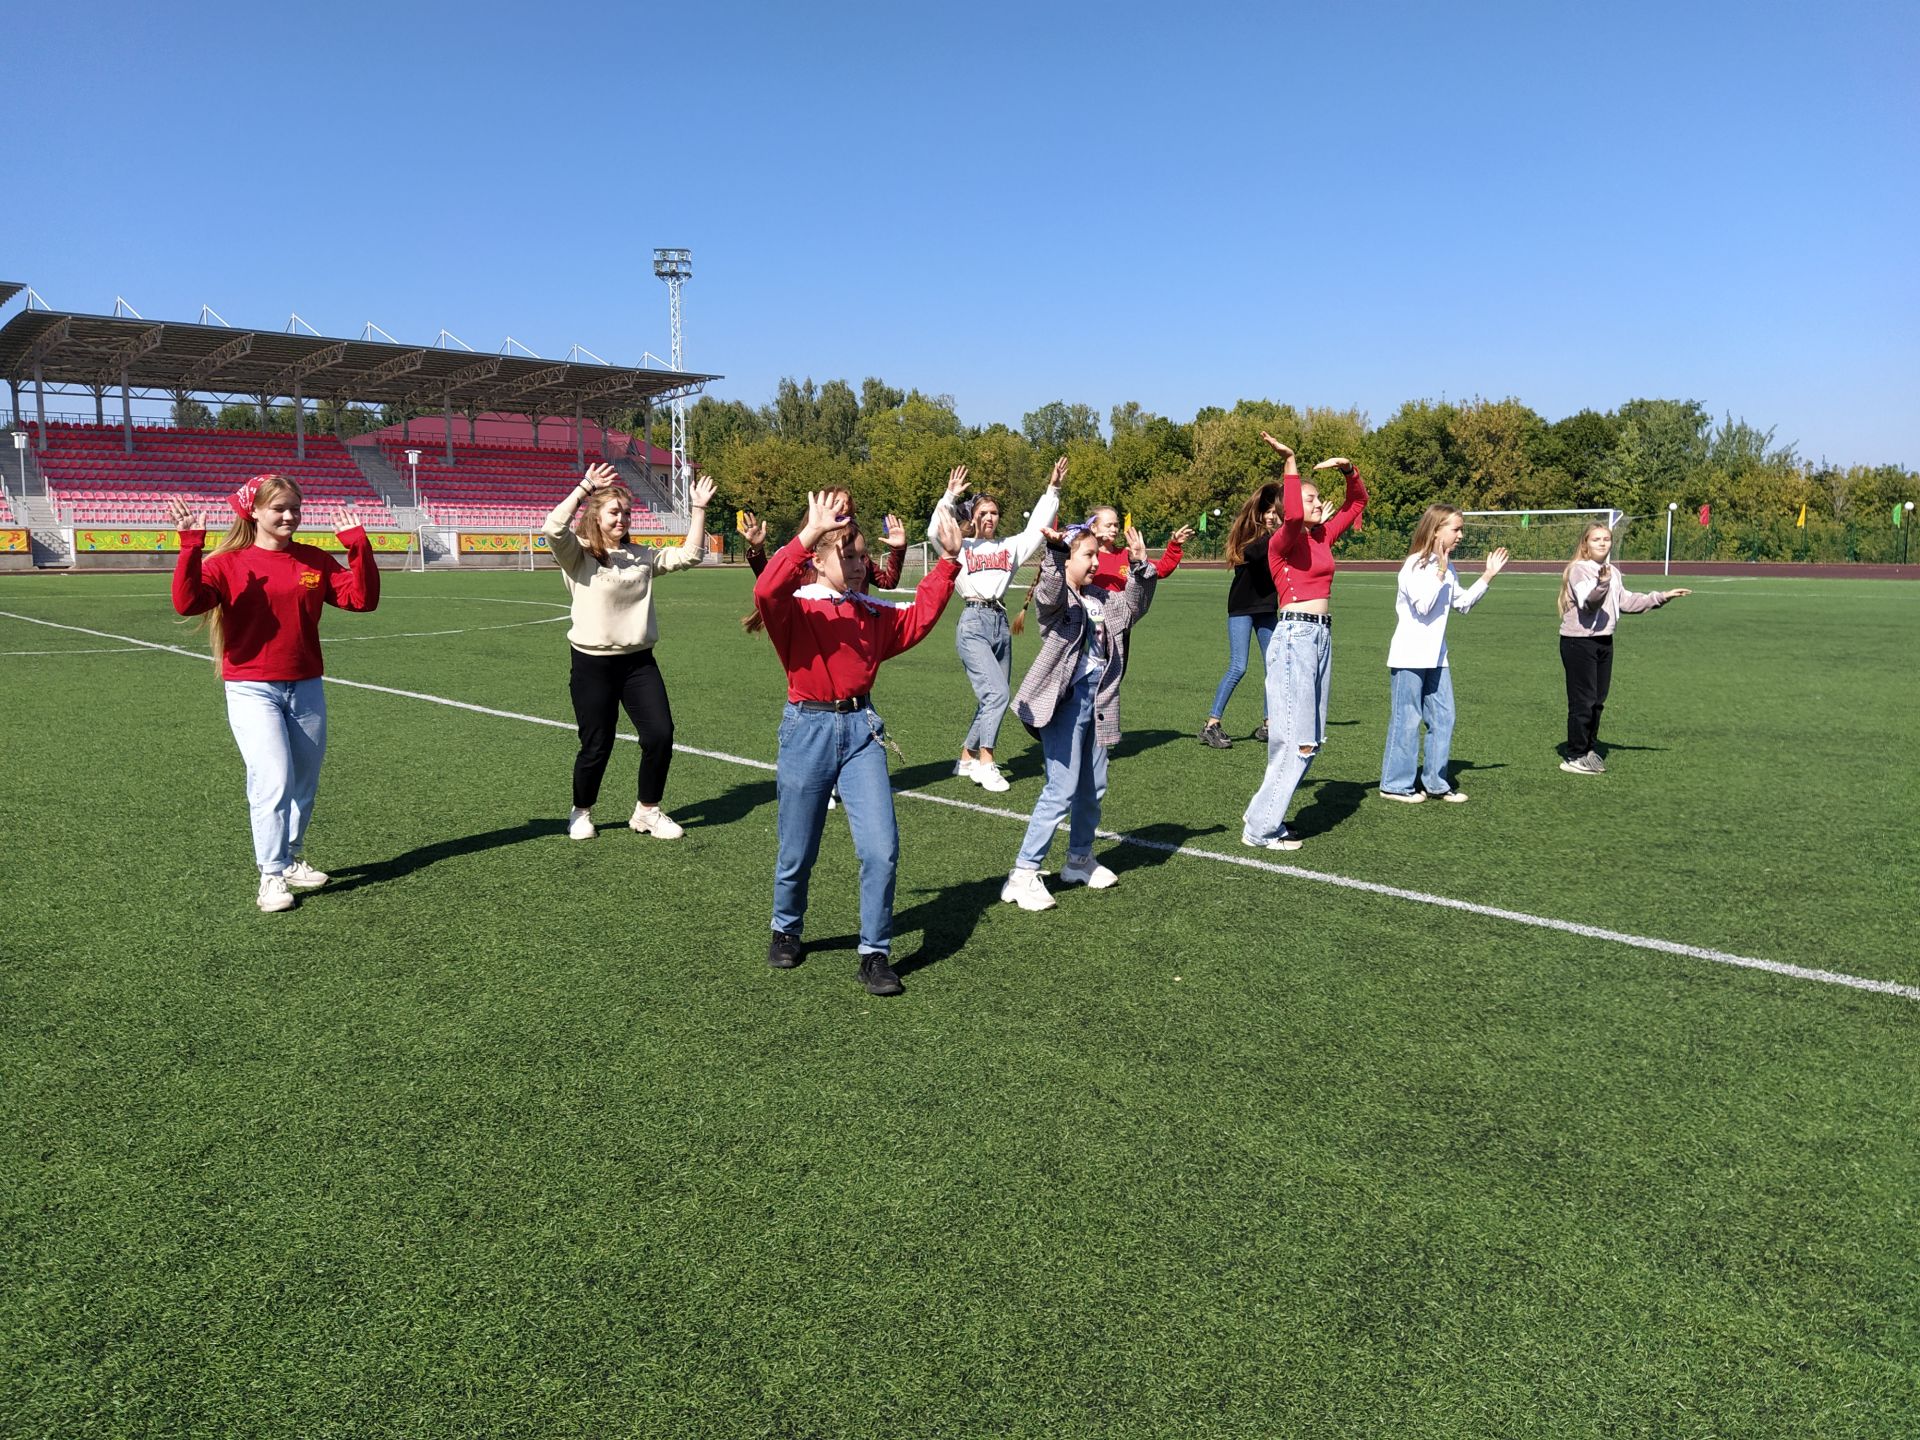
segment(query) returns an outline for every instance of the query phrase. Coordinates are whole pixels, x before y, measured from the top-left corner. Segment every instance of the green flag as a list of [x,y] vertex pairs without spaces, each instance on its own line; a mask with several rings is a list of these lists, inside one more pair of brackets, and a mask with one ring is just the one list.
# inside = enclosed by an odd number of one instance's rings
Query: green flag
[[1202,533],[1208,532],[1208,514],[1204,511],[1199,519],[1198,530]]
[[1892,506],[1892,522],[1895,528],[1902,527],[1903,521],[1903,508],[1901,504],[1897,502]]
[[1529,528],[1530,524],[1530,513],[1523,513],[1522,518],[1520,523],[1522,528]]

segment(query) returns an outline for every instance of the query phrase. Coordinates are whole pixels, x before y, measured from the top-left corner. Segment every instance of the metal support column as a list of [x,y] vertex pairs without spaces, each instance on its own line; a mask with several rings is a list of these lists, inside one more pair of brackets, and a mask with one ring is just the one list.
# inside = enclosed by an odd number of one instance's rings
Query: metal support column
[[123,451],[131,456],[134,448],[130,400],[130,388],[128,374],[123,371],[121,381],[123,424]]
[[301,460],[305,460],[305,408],[301,384],[296,381],[293,391],[292,399],[294,407],[295,434],[296,442],[296,457]]
[[650,493],[654,487],[653,469],[651,457],[652,449],[651,437],[652,421],[652,403],[648,401],[642,404],[641,460],[643,477]]
[[34,362],[34,384],[36,395],[36,415],[37,421],[35,450],[43,454],[46,447],[46,425],[44,397],[44,379],[42,371],[42,363],[37,356]]
[[582,411],[581,406],[577,401],[573,418],[573,423],[576,458],[576,468],[584,470],[584,440],[582,428]]
[[106,387],[102,385],[94,385],[89,387],[95,400],[96,412],[96,425],[104,429],[104,391]]
[[443,393],[443,413],[444,455],[445,463],[449,466],[454,465],[452,430],[453,411],[450,388]]

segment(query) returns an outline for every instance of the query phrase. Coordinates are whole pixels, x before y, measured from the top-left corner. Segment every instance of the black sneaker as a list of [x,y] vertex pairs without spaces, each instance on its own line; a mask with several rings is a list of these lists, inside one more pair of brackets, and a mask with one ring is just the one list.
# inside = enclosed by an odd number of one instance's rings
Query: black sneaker
[[889,996],[903,993],[904,986],[890,965],[888,955],[878,952],[862,952],[860,956],[859,973],[860,983],[871,993],[877,996]]
[[801,962],[802,943],[796,936],[776,931],[772,935],[766,963],[776,969],[789,969],[797,967]]
[[1250,738],[1253,742],[1264,744],[1269,743],[1269,732],[1268,721],[1264,719]]
[[1220,749],[1232,749],[1233,741],[1223,733],[1219,721],[1209,721],[1199,735],[1200,741],[1211,748]]

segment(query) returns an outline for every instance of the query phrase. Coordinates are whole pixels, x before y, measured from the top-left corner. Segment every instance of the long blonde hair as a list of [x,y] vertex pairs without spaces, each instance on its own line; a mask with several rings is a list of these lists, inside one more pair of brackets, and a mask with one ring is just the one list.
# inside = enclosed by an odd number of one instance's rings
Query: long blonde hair
[[1575,565],[1583,560],[1592,560],[1598,558],[1588,553],[1591,539],[1596,532],[1605,531],[1611,534],[1611,527],[1601,522],[1592,522],[1586,528],[1572,558],[1563,571],[1558,600],[1558,613],[1563,615],[1575,605],[1572,594],[1572,573]]
[[[251,513],[243,516],[238,515],[223,536],[208,552],[208,558],[255,545],[257,538],[257,524]],[[270,504],[288,492],[296,502],[303,504],[303,497],[297,485],[291,478],[281,474],[273,474],[261,483],[254,497],[254,509]],[[199,618],[207,633],[214,665],[219,666],[224,654],[224,622],[221,607],[216,605]]]
[[602,514],[609,500],[625,501],[631,518],[633,499],[631,490],[623,483],[615,483],[593,491],[576,527],[576,532],[582,547],[594,555],[599,563],[604,564],[611,549],[618,548],[609,541],[602,524]]
[[1411,540],[1408,554],[1409,558],[1424,553],[1428,561],[1439,562],[1441,558],[1435,543],[1435,536],[1442,525],[1452,517],[1464,517],[1464,512],[1453,506],[1436,502],[1428,506],[1417,523]]

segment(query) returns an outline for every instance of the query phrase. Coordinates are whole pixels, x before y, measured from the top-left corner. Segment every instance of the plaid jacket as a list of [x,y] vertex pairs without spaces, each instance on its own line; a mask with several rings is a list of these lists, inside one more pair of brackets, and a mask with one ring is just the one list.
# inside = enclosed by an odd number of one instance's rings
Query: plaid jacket
[[[1031,597],[1042,629],[1042,646],[1023,680],[1013,706],[1016,716],[1035,735],[1051,721],[1059,704],[1070,689],[1089,621],[1086,608],[1064,580],[1063,564],[1066,552],[1049,544],[1044,551]],[[1104,603],[1104,623],[1108,634],[1109,660],[1100,676],[1095,695],[1095,737],[1098,744],[1111,747],[1121,739],[1118,694],[1127,663],[1127,642],[1130,629],[1148,610],[1159,578],[1151,562],[1132,566],[1125,589],[1108,594]]]

